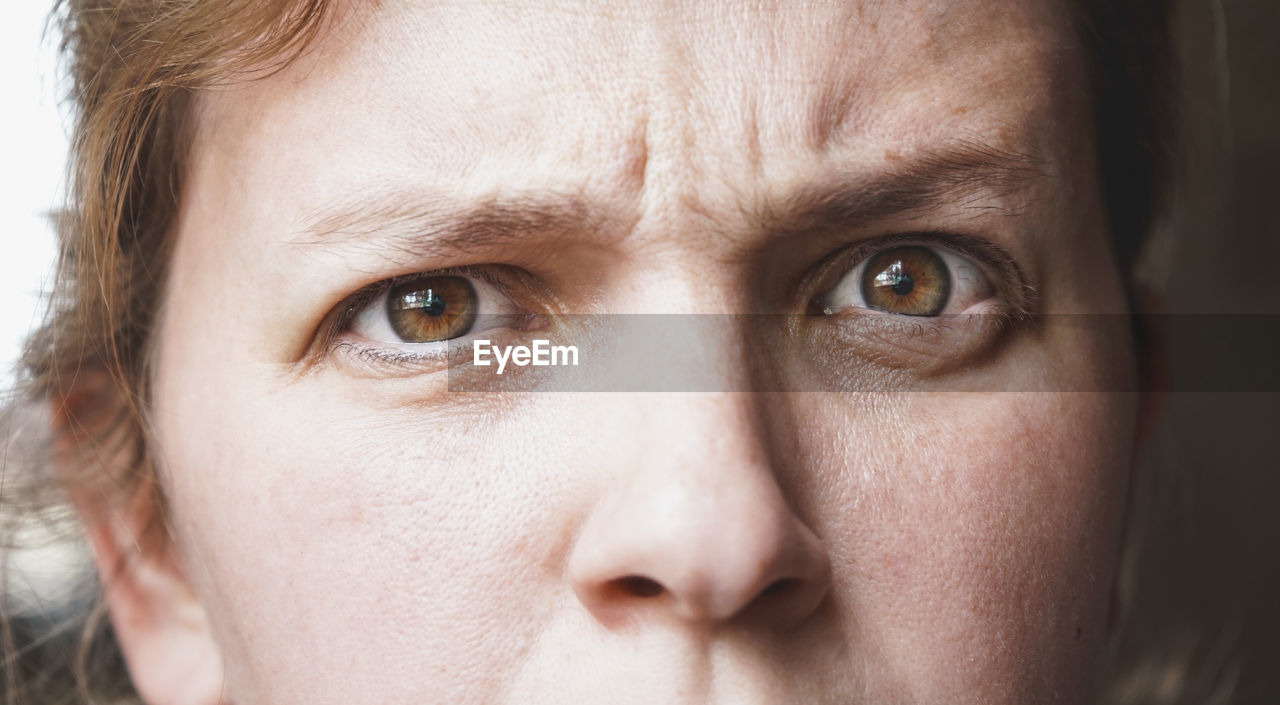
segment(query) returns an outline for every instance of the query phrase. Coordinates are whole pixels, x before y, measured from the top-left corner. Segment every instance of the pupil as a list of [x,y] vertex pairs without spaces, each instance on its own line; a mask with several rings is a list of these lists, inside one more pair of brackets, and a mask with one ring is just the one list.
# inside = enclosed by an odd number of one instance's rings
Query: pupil
[[428,315],[434,317],[442,315],[446,307],[446,303],[444,299],[439,297],[434,294],[433,290],[428,289],[422,297],[421,302],[421,309]]
[[914,288],[914,279],[908,275],[900,273],[894,273],[892,278],[891,289],[896,295],[905,296],[911,293]]

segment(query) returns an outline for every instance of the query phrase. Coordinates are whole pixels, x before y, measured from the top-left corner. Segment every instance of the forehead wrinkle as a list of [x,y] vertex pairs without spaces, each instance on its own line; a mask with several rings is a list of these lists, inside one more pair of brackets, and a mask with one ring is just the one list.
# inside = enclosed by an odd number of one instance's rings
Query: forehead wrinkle
[[[593,175],[591,180],[599,187],[604,182],[612,186],[621,185],[623,191],[643,191],[646,184],[660,182],[672,192],[685,198],[682,204],[686,210],[696,210],[697,203],[688,203],[692,195],[702,196],[707,189],[707,171],[716,170],[717,165],[712,162],[710,170],[699,159],[698,150],[706,151],[707,140],[699,140],[699,133],[687,131],[688,124],[681,125],[679,119],[657,120],[653,113],[642,109],[660,101],[652,97],[653,87],[627,92],[628,110],[621,113],[626,117],[635,119],[636,124],[623,127],[622,131],[630,137],[630,141],[610,163],[608,167],[622,167],[615,170],[606,168],[599,176]],[[773,97],[755,90],[746,90],[743,95],[747,102],[714,100],[715,87],[705,92],[698,90],[704,81],[693,80],[702,72],[714,69],[714,62],[693,61],[690,73],[681,73],[679,64],[663,66],[663,73],[678,80],[664,88],[668,95],[674,93],[674,108],[686,108],[683,116],[677,111],[664,117],[689,119],[687,108],[692,104],[695,112],[707,125],[718,128],[723,124],[717,120],[724,110],[735,110],[745,115],[745,144],[749,162],[760,165],[755,170],[755,175],[760,176],[772,170],[762,163],[781,152],[778,147],[788,149],[795,144],[776,140],[779,135],[786,139],[788,129],[802,113],[802,104],[787,108],[782,115],[771,115],[767,112]],[[583,140],[596,130],[587,130],[582,134],[569,136],[568,140],[577,150],[568,155],[546,153],[547,143],[538,139],[534,130],[510,129],[505,132],[522,136],[522,143],[518,149],[502,148],[501,159],[521,157],[526,166],[530,160],[526,155],[516,153],[529,150],[532,157],[542,160],[538,166],[560,167],[569,162],[577,162],[584,153],[596,159],[609,151],[588,149]],[[528,219],[521,223],[509,215],[491,218],[488,225],[474,220],[468,223],[471,235],[470,242],[492,241],[491,235],[498,232],[531,228],[538,229]],[[851,109],[842,112],[874,109],[876,105],[852,99],[853,92],[843,92],[831,86],[840,84],[818,72],[816,85],[828,90],[835,100],[848,102]],[[394,207],[364,221],[390,223],[400,232],[412,227],[410,214],[421,211],[415,206],[397,214]],[[367,239],[375,235],[376,228],[350,221],[341,228],[328,227],[333,232],[345,229],[357,234],[350,240]],[[807,63],[797,67],[803,70],[806,66],[829,67],[822,70],[831,72],[832,76],[840,69],[840,60],[831,56],[840,52],[828,52],[812,64]],[[735,179],[725,179],[743,191],[754,191],[753,187],[741,178],[740,163],[735,162],[729,167]],[[684,42],[674,41],[671,61],[677,64],[688,44]],[[601,62],[588,62],[585,70],[610,75]],[[779,68],[787,72],[783,78],[791,78],[796,67],[788,64]],[[957,202],[956,195],[960,193],[959,182],[952,185],[949,195]],[[763,51],[777,50],[776,42],[765,41],[762,46]],[[771,26],[760,31],[783,35],[783,28]],[[733,83],[727,88],[720,86],[720,92],[736,90],[738,83]],[[849,3],[838,7],[862,8],[860,3]],[[755,42],[748,36],[734,35],[740,41]],[[468,141],[477,143],[479,135],[468,135]],[[970,199],[972,207],[980,206],[980,200]],[[695,38],[691,45],[698,47],[701,40]],[[720,147],[712,156],[727,152]],[[532,152],[540,146],[543,150],[542,154]],[[613,112],[611,117],[616,120],[620,112]],[[840,144],[846,140],[833,140],[833,144]],[[716,139],[727,139],[726,135],[718,135]],[[415,246],[421,243],[422,238],[416,238]],[[618,134],[604,136],[611,140]],[[759,82],[751,85],[758,86],[769,82]],[[574,90],[560,86],[557,90]],[[641,28],[635,34],[646,34]],[[656,176],[667,177],[663,179],[649,178]],[[770,152],[769,158],[764,156],[763,152]],[[432,139],[431,146],[440,140]],[[458,170],[465,173],[465,165]],[[864,120],[853,120],[856,125]],[[748,34],[757,30],[753,26]],[[886,19],[886,24],[896,20]],[[764,147],[761,146],[763,131]],[[417,218],[419,225],[424,219]]]
[[[1056,85],[1064,79],[1077,46],[1058,3],[1007,3],[994,8],[968,3],[919,2],[889,5],[870,1],[855,5],[848,22],[847,52],[831,52],[826,78],[810,103],[805,128],[809,146],[820,152],[861,142],[911,138],[942,125],[976,125],[985,116],[990,119],[1007,107],[1028,116],[1036,110],[1026,100],[1044,101],[1050,92],[1043,87],[1027,92],[1026,85]],[[909,105],[930,107],[916,115],[898,109]],[[1018,80],[1010,83],[1006,72],[1018,71]],[[947,93],[966,84],[969,90],[952,94]]]

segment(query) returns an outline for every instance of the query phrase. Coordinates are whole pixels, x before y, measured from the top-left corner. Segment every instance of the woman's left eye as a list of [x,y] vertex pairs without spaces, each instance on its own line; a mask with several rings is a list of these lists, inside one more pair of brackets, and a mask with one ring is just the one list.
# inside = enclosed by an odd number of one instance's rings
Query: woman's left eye
[[457,339],[474,332],[502,326],[521,314],[494,284],[481,278],[460,273],[410,275],[384,284],[351,318],[347,327],[350,332],[370,341],[401,345],[440,343]]
[[863,259],[845,273],[834,286],[814,300],[817,307],[824,315],[834,315],[854,309],[870,310],[909,316],[933,316],[961,313],[993,296],[994,288],[980,267],[967,258],[944,248],[921,245],[905,245],[882,249]]

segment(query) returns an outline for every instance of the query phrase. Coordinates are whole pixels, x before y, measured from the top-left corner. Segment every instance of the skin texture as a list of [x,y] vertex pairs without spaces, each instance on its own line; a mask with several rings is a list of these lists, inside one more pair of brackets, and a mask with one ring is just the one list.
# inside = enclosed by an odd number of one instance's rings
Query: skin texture
[[[900,233],[953,232],[999,245],[1021,272],[986,266],[992,292],[973,311],[1124,312],[1093,172],[1079,64],[1064,17],[1046,2],[642,3],[386,3],[346,14],[304,59],[282,74],[203,94],[155,352],[153,445],[173,533],[166,560],[145,560],[110,592],[112,614],[140,689],[150,702],[321,703],[1068,703],[1088,701],[1106,624],[1138,414],[1134,395],[1081,390],[1102,371],[1131,376],[1134,356],[1127,336],[1034,321],[974,332],[960,324],[921,340],[902,329],[843,333],[838,317],[808,316],[784,366],[853,388],[893,380],[910,391],[710,392],[575,394],[450,393],[442,366],[387,366],[326,345],[325,322],[357,290],[395,276],[459,266],[524,272],[510,299],[527,311],[588,313],[797,313],[861,259],[824,267],[833,254]],[[837,224],[793,217],[799,194],[850,183],[866,194],[902,168],[937,177],[943,152],[1018,154],[1020,168],[943,190],[899,212],[860,211]],[[438,247],[434,228],[457,223],[460,209],[526,200],[527,193],[573,205],[555,218],[518,220],[513,238],[481,226],[465,248]],[[698,339],[695,356],[725,389],[750,390],[751,330],[731,321]],[[403,350],[344,329],[335,342]],[[992,391],[992,380],[1013,380],[1050,391]]]

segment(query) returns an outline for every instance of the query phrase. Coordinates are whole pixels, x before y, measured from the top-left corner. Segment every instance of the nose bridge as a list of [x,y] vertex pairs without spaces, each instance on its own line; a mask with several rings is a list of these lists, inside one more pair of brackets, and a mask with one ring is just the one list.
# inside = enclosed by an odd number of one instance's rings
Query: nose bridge
[[636,407],[637,417],[645,419],[637,434],[660,442],[646,444],[611,474],[611,481],[585,522],[570,559],[569,571],[574,590],[588,610],[607,626],[639,619],[673,619],[687,623],[721,623],[752,614],[775,622],[800,620],[814,609],[826,593],[828,561],[818,538],[794,513],[774,477],[767,448],[754,421],[750,395],[738,394],[653,395]]
[[[751,314],[729,313],[724,307],[717,312],[680,310],[681,303],[673,303],[664,309],[661,302],[649,301],[643,311],[601,316],[605,335],[597,337],[606,345],[597,359],[604,361],[591,371],[600,376],[598,388],[625,391],[670,392],[675,393],[702,392],[701,396],[678,396],[679,401],[649,415],[646,422],[651,427],[660,426],[662,418],[677,416],[702,418],[717,417],[713,424],[722,424],[727,413],[746,435],[757,434],[745,403],[733,409],[722,399],[716,399],[716,393],[749,391],[768,388],[771,382],[761,377],[757,361],[752,358],[761,352],[752,348],[753,334],[760,323]],[[684,432],[675,427],[673,438],[684,439]],[[699,443],[715,442],[718,437],[697,439]],[[699,404],[713,404],[697,410]]]

